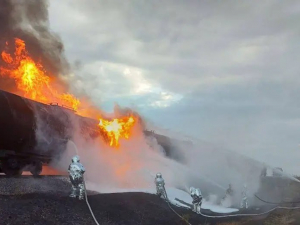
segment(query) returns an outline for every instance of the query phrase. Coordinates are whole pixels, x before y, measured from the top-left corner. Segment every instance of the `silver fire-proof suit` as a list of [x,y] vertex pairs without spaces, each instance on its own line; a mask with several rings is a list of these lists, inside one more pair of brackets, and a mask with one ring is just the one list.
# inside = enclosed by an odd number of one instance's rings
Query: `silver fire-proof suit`
[[157,173],[155,178],[156,190],[156,194],[160,197],[166,200],[167,200],[167,196],[165,188],[165,183],[161,173]]
[[191,187],[190,190],[190,194],[193,200],[192,202],[193,204],[193,211],[199,214],[201,209],[202,201],[202,195],[200,189],[198,188]]
[[225,196],[221,199],[224,200],[228,198],[233,196],[233,191],[232,186],[230,183],[229,186],[227,190],[226,191]]
[[245,207],[247,210],[248,206],[248,194],[247,187],[248,186],[244,185],[244,190],[242,192],[242,198],[240,206],[240,208],[244,209]]
[[[80,159],[79,156],[74,156],[72,159],[72,163],[70,164],[68,169],[69,175],[70,180],[72,185],[70,197],[76,198],[78,196],[80,200],[83,200],[84,199],[85,189],[83,177],[84,172],[85,174],[85,169],[83,165],[80,163]],[[78,194],[79,191],[79,196]]]

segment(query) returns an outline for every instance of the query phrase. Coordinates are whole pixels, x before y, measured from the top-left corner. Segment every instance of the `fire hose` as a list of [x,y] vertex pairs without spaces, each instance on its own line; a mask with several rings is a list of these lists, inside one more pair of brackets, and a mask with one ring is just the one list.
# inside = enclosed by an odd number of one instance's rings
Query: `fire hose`
[[216,216],[211,216],[200,213],[200,215],[205,216],[203,217],[214,218],[220,218],[231,217],[235,217],[242,216],[240,217],[249,216],[259,216],[270,213],[271,212],[277,209],[281,209],[292,210],[300,209],[300,207],[284,207],[279,206],[275,207],[265,212],[256,214],[236,214],[232,215]]
[[[233,217],[237,217],[242,216],[240,217],[251,216],[259,216],[267,214],[277,209],[281,209],[292,210],[300,209],[300,205],[299,207],[287,207],[277,206],[265,212],[254,214],[235,214],[231,215],[217,216],[212,216],[204,214],[200,212],[199,215],[204,216],[202,217],[213,218],[224,218]],[[188,221],[178,214],[171,206],[169,202],[169,201],[166,190],[164,188],[166,195],[166,201],[170,209],[178,216],[185,221],[190,225],[191,225]]]
[[[168,206],[174,213],[188,224],[191,225],[188,221],[175,211],[171,206],[169,202],[168,196],[166,190],[164,186],[163,185],[163,189],[165,194],[165,201],[166,201]],[[153,175],[150,171],[146,169],[146,171],[151,175],[149,176],[155,177],[155,175]]]
[[93,218],[96,224],[99,225],[99,224],[96,218],[95,217],[90,205],[88,201],[87,192],[85,181],[83,176],[83,181],[85,192],[85,197],[86,203]]
[[[97,224],[95,225],[100,225],[95,217],[95,216],[89,203],[88,200],[86,185],[85,180],[83,175],[83,181],[85,192],[84,190],[86,203],[93,218],[95,223]],[[78,152],[78,150],[76,144],[71,140],[69,140],[70,144],[71,142],[74,147],[74,149],[77,155],[79,155]]]
[[[85,181],[83,176],[83,180],[85,191],[85,197],[87,205],[94,220],[97,225],[99,225],[99,224],[96,218],[95,217],[90,205],[88,201],[88,199],[86,189],[87,191]],[[164,191],[166,195],[166,201],[170,209],[178,216],[188,224],[191,225],[187,220],[180,215],[173,209],[169,203],[169,201],[166,190],[165,189],[164,187]],[[74,147],[76,153],[78,156],[78,150],[76,145],[73,141],[69,140],[72,144]]]
[[166,199],[165,199],[167,203],[169,208],[179,217],[187,223],[187,224],[191,225],[193,224],[191,224],[183,217],[174,210],[171,206],[169,202],[169,201],[165,187],[162,188],[164,188],[164,192],[166,196]]
[[[300,209],[300,207],[284,207],[278,206],[276,207],[275,207],[265,212],[254,214],[236,214],[230,215],[216,216],[212,216],[204,214],[200,212],[199,215],[204,216],[202,217],[213,218],[222,218],[233,217],[237,217],[242,216],[240,217],[249,216],[259,216],[270,213],[271,212],[277,209],[281,209],[292,210]],[[176,205],[179,207],[186,208],[184,207],[180,206]]]
[[[204,214],[200,212],[199,214],[202,216],[209,218],[223,218],[230,217],[249,216],[259,216],[267,214],[277,209],[284,209],[291,210],[300,209],[300,207],[285,207],[277,206],[265,212],[256,214],[238,214],[219,216],[212,216]],[[85,195],[86,203],[93,218],[96,224],[99,225],[99,224],[96,218],[95,217],[91,207],[88,201],[87,193],[86,190],[86,186],[84,178],[83,177],[83,181],[85,190]],[[175,211],[170,204],[165,187],[164,190],[166,197],[166,201],[168,206],[174,213],[188,224],[191,225],[188,221]],[[77,155],[78,155],[78,151],[76,146],[74,142],[70,140],[69,141],[73,144]],[[258,199],[264,202],[268,203],[268,202],[261,199],[257,196],[255,195]],[[269,203],[272,204],[276,204],[274,203]],[[293,202],[296,203],[298,202]]]
[[[289,207],[277,206],[265,212],[254,214],[234,214],[230,215],[216,216],[212,216],[204,214],[200,212],[199,215],[204,216],[202,217],[213,218],[222,218],[233,217],[237,217],[242,216],[240,217],[251,216],[259,216],[267,214],[277,209],[278,209],[295,210],[300,209],[300,206],[296,207]],[[177,207],[181,207],[183,206],[179,206]],[[185,208],[184,206],[183,208]]]
[[[205,216],[203,217],[214,218],[223,218],[230,217],[247,216],[259,216],[270,213],[271,212],[277,209],[281,209],[292,210],[300,209],[300,205],[299,207],[289,207],[277,206],[265,212],[260,213],[256,214],[235,214],[231,215],[217,216],[211,216],[200,213],[200,215]],[[259,198],[255,195],[258,199],[264,202],[266,202]]]
[[271,202],[267,201],[262,199],[255,194],[255,197],[261,201],[265,203],[277,205],[282,204],[295,204],[300,203],[300,201],[294,201],[296,202],[291,201],[289,202],[285,201],[277,202],[279,203]]

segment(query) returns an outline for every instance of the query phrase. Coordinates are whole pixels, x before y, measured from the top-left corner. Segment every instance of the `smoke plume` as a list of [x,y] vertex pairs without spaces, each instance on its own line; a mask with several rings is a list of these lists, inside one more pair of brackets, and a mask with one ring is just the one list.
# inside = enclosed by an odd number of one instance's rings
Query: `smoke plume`
[[[180,141],[172,140],[172,143],[177,147],[171,151],[176,151],[176,160],[172,159],[173,152],[167,156],[162,146],[160,146],[156,139],[150,137],[146,137],[143,133],[144,126],[136,126],[130,140],[120,140],[120,149],[115,149],[107,145],[100,137],[95,139],[84,137],[81,133],[80,125],[76,117],[72,117],[72,123],[74,126],[72,141],[68,145],[67,150],[57,163],[53,166],[61,170],[66,170],[72,157],[78,153],[87,171],[85,176],[88,183],[88,187],[101,192],[111,192],[122,189],[155,189],[154,182],[155,173],[161,172],[166,182],[167,187],[175,187],[188,192],[190,186],[200,187],[202,193],[210,202],[215,194],[219,198],[223,197],[227,188],[229,183],[231,183],[237,195],[237,202],[240,198],[240,194],[244,184],[247,184],[249,192],[252,194],[256,192],[259,187],[260,172],[262,168],[262,164],[252,160],[236,154],[215,149],[211,146],[200,143],[196,143],[192,146]],[[119,115],[125,110],[118,110],[117,106],[113,115]],[[180,161],[179,155],[183,156],[184,160]]]
[[[30,56],[37,62],[41,62],[44,68],[51,77],[55,78],[68,72],[69,66],[64,55],[64,47],[58,35],[52,32],[49,27],[48,12],[48,2],[45,0],[0,0],[0,47],[1,52],[5,48],[6,42],[13,44],[15,38],[19,38],[25,41],[27,50]],[[0,76],[0,88],[9,91],[15,90],[14,85],[15,85],[13,80]],[[0,58],[0,67],[4,65],[4,62]]]
[[[174,160],[158,143],[155,139],[145,137],[143,132],[145,125],[138,114],[141,123],[135,127],[129,140],[120,140],[121,147],[117,149],[108,146],[101,137],[94,139],[83,135],[79,118],[70,114],[72,139],[69,143],[66,151],[54,166],[66,171],[71,159],[75,154],[79,154],[86,169],[86,179],[98,191],[110,191],[114,189],[150,188],[155,189],[153,180],[156,173],[161,172],[168,186],[173,186],[188,192],[190,186],[200,187],[204,196],[212,197],[215,193],[222,198],[230,182],[238,195],[238,200],[244,184],[248,186],[250,194],[255,193],[259,187],[259,176],[262,168],[262,164],[231,152],[221,151],[203,143],[194,143],[193,147],[189,143],[173,142],[176,148],[171,149]],[[0,51],[6,47],[6,42],[14,43],[16,37],[24,40],[28,52],[33,59],[40,62],[51,77],[59,80],[60,76],[69,71],[69,66],[65,58],[63,45],[59,37],[49,29],[47,1],[43,0],[0,0]],[[36,133],[38,141],[42,143],[38,147],[43,150],[42,144],[51,142],[51,138],[58,138],[46,121],[47,115],[36,113],[37,122]],[[112,118],[128,113],[129,109],[122,109],[116,106],[113,114],[106,114],[94,107],[86,108],[87,114]],[[0,76],[0,88],[13,92],[15,88],[14,80]],[[64,123],[69,123],[63,116],[55,114],[58,120],[64,120]],[[0,68],[4,62],[0,59]]]

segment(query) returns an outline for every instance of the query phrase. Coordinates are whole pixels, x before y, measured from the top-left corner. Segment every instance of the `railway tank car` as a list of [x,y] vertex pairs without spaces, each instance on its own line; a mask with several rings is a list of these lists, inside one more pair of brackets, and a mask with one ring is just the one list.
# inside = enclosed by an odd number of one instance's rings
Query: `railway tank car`
[[[41,173],[43,164],[47,164],[56,159],[65,151],[68,140],[72,137],[73,127],[72,119],[76,119],[82,134],[92,138],[100,136],[105,139],[105,135],[98,128],[98,121],[93,119],[80,116],[76,114],[71,109],[54,104],[45,104],[24,98],[20,96],[1,90],[0,91],[0,172],[10,176],[20,175],[24,171],[29,171],[34,175],[38,175]],[[165,136],[154,133],[155,132],[144,131],[144,136],[156,139],[158,144],[161,145],[165,152],[167,157],[183,162],[183,157],[176,147],[176,141]]]
[[[8,175],[18,175],[25,171],[29,171],[34,175],[39,175],[42,170],[42,164],[48,163],[59,156],[65,150],[67,141],[71,137],[73,128],[71,121],[72,116],[76,116],[80,121],[82,129],[89,129],[90,134],[91,126],[96,125],[96,121],[75,115],[70,109],[53,104],[48,105],[33,101],[8,92],[0,90],[0,171]],[[90,125],[90,129],[85,127]]]

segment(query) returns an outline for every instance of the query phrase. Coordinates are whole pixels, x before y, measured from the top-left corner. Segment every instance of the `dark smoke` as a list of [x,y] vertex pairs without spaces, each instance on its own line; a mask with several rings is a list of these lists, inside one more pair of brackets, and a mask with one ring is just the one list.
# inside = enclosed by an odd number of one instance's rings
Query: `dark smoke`
[[[36,61],[41,62],[46,71],[51,76],[56,76],[64,74],[69,71],[69,66],[65,57],[64,56],[64,48],[61,40],[58,35],[50,31],[48,15],[48,1],[44,0],[0,0],[0,53],[5,47],[5,43],[8,42],[13,45],[14,43],[14,38],[20,38],[24,40],[26,45],[26,48],[32,58]],[[5,79],[0,76],[0,88],[8,90],[7,85],[13,85],[13,81]],[[0,66],[3,66],[4,62],[0,58]]]

